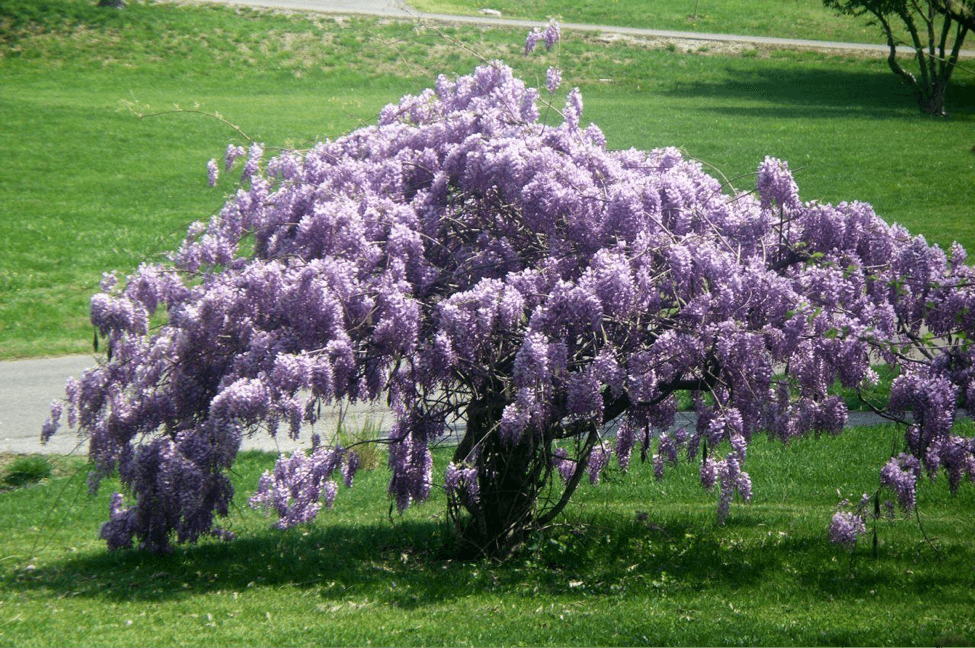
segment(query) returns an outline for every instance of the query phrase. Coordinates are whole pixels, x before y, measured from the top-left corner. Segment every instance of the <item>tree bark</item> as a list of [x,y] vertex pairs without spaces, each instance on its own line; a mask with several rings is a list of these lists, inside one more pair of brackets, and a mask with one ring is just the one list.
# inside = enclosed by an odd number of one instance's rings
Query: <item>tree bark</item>
[[461,528],[462,551],[477,556],[503,557],[519,544],[532,523],[540,487],[547,480],[550,458],[546,462],[544,441],[526,431],[518,442],[513,444],[501,439],[497,429],[503,410],[498,402],[482,401],[472,404],[467,413],[467,431],[454,453],[454,462],[476,465],[478,477],[478,501],[464,506],[471,518]]
[[[454,452],[454,462],[476,466],[478,478],[478,500],[474,502],[454,502],[452,515],[456,515],[461,507],[470,515],[465,519],[455,518],[460,535],[462,553],[469,556],[502,558],[517,550],[534,527],[552,520],[551,511],[559,512],[580,481],[587,461],[598,434],[592,434],[583,445],[578,458],[580,468],[561,492],[554,487],[553,446],[557,435],[555,430],[537,431],[525,430],[517,443],[502,439],[497,429],[503,412],[498,400],[487,399],[474,404],[467,412],[467,432]],[[557,491],[555,505],[540,503],[540,499],[550,488]]]

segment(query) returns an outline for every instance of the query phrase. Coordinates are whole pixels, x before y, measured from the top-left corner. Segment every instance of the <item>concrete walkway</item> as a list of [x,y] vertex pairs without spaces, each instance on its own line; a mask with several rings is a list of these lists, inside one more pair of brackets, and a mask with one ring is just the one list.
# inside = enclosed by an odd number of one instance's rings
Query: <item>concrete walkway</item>
[[[61,430],[45,445],[41,445],[39,437],[41,428],[48,417],[52,401],[63,398],[66,381],[71,377],[78,377],[85,369],[95,366],[95,358],[88,356],[65,356],[67,357],[0,362],[0,453],[27,454],[87,454],[87,441],[78,438],[77,433],[66,426],[66,415]],[[335,408],[330,411],[322,410],[323,418],[313,429],[305,427],[298,441],[291,440],[283,428],[277,440],[261,433],[244,441],[244,449],[290,452],[298,448],[309,449],[311,433],[316,432],[325,438],[335,431],[339,418],[339,410]],[[358,405],[344,412],[347,429],[358,430],[367,422],[379,427],[381,431],[388,431],[392,422],[392,414],[380,405]],[[880,417],[871,414],[852,412],[849,425],[858,426],[885,423]],[[692,413],[678,414],[677,426],[694,427],[696,419]],[[463,427],[459,425],[454,434],[461,432]]]
[[[67,356],[63,357],[0,362],[0,453],[28,454],[32,453],[53,454],[87,454],[87,440],[79,439],[76,431],[68,428],[65,414],[61,428],[46,446],[40,443],[40,429],[48,418],[52,401],[63,398],[67,379],[81,375],[84,370],[96,365],[96,360],[89,356]],[[289,438],[285,426],[281,429],[278,438],[272,438],[264,433],[245,440],[244,449],[290,452],[297,448],[310,448],[311,433],[317,432],[324,438],[335,431],[340,415],[338,408],[322,412],[322,419],[314,429],[306,428],[297,442]],[[388,430],[392,420],[391,413],[379,406],[358,405],[343,413],[347,429],[360,430],[367,421]]]

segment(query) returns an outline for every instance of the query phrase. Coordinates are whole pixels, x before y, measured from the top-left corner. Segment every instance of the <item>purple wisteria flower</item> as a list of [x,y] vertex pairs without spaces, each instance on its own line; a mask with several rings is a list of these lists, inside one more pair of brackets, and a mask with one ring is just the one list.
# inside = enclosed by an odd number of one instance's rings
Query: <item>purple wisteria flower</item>
[[241,173],[241,182],[246,181],[257,175],[264,153],[264,149],[263,145],[254,142],[247,151],[247,160]]
[[602,446],[597,446],[591,452],[587,465],[587,470],[591,484],[595,485],[599,484],[601,473],[607,465],[612,454],[612,449]]
[[841,545],[852,549],[856,542],[859,536],[866,532],[866,527],[864,519],[859,515],[846,511],[840,511],[835,513],[830,523],[828,532],[829,538],[832,543]]
[[758,175],[758,189],[762,207],[768,208],[774,205],[784,209],[793,210],[800,208],[801,204],[798,194],[798,187],[791,174],[787,163],[767,156],[759,168]]
[[546,48],[547,49],[551,49],[554,45],[560,41],[561,35],[560,22],[551,19],[547,24],[543,34],[543,38]]
[[576,459],[570,458],[567,451],[563,448],[557,448],[553,455],[553,464],[562,479],[563,483],[568,483],[573,477],[579,465]]
[[308,455],[299,450],[288,457],[280,457],[273,471],[265,472],[261,478],[258,488],[248,502],[252,507],[275,512],[278,516],[277,526],[282,529],[312,522],[322,507],[331,508],[338,491],[337,483],[330,478],[336,470],[341,468],[345,474],[346,483],[351,485],[351,476],[358,465],[358,457],[341,449],[321,447]]
[[103,524],[100,530],[100,537],[105,540],[110,550],[131,547],[136,528],[133,510],[124,506],[124,497],[117,492],[111,496],[109,520]]
[[561,84],[562,76],[561,70],[556,67],[548,67],[546,74],[546,88],[550,94],[554,94],[558,89]]
[[472,507],[477,506],[479,499],[478,493],[479,489],[476,466],[458,466],[452,462],[448,466],[445,473],[445,489],[449,497],[457,497],[466,506]]
[[224,156],[225,164],[225,170],[229,172],[233,166],[237,158],[245,156],[248,152],[244,147],[230,144],[227,148]]
[[619,425],[616,436],[614,450],[616,454],[620,470],[625,473],[628,469],[630,461],[632,449],[637,441],[638,431],[626,417]]
[[916,457],[906,454],[902,454],[895,458],[891,458],[881,471],[881,485],[888,487],[893,490],[902,509],[908,512],[914,509],[916,502],[916,492],[917,480],[920,474],[921,468],[920,462]]
[[539,40],[544,43],[546,50],[550,50],[561,38],[561,28],[559,22],[554,20],[550,20],[543,31],[541,28],[535,28],[529,32],[526,38],[525,51],[526,56],[534,51]]
[[49,418],[45,422],[42,428],[41,437],[41,442],[46,443],[56,433],[60,426],[61,420],[63,415],[64,405],[63,401],[58,400],[51,403],[50,411],[51,411]]

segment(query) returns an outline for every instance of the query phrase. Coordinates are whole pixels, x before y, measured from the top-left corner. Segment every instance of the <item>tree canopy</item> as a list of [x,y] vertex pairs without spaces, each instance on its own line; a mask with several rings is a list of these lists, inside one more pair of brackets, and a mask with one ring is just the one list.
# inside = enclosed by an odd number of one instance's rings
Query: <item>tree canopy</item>
[[[908,431],[881,478],[909,508],[920,469],[948,471],[953,489],[975,472],[975,442],[951,433],[957,407],[975,401],[971,332],[975,329],[975,277],[959,245],[947,253],[876,216],[868,204],[803,202],[786,163],[769,157],[759,165],[756,190],[738,191],[674,149],[609,151],[599,128],[582,124],[583,97],[573,89],[552,126],[539,118],[544,99],[499,61],[383,108],[377,123],[302,152],[285,151],[268,160],[261,145],[227,148],[226,169],[242,163],[240,188],[208,222],[196,223],[167,263],[145,264],[122,282],[109,274],[91,304],[91,319],[110,350],[105,361],[68,384],[66,401],[56,403],[43,435],[54,434],[63,415],[88,437],[97,480],[117,469],[126,493],[116,494],[102,534],[112,549],[138,543],[154,552],[214,532],[234,493],[226,474],[247,434],[298,434],[327,407],[338,402],[383,400],[395,415],[387,438],[391,497],[401,511],[443,487],[463,544],[497,556],[558,515],[584,478],[596,483],[612,460],[624,472],[634,451],[653,463],[660,478],[678,460],[698,461],[702,485],[717,490],[717,516],[724,519],[735,496],[748,501],[752,488],[746,465],[749,441],[760,432],[781,440],[844,430],[848,405],[832,391],[836,383],[856,391],[878,380],[870,363],[887,363],[896,375],[888,402],[871,404]],[[327,433],[313,451],[285,457],[261,481],[251,503],[277,512],[281,527],[310,522],[335,496],[338,478],[351,484],[359,462],[355,447],[339,447]],[[435,474],[430,451],[457,418],[465,429],[444,474]],[[681,392],[697,415],[695,427],[672,429]],[[857,534],[856,516],[835,519],[834,534],[842,542]]]

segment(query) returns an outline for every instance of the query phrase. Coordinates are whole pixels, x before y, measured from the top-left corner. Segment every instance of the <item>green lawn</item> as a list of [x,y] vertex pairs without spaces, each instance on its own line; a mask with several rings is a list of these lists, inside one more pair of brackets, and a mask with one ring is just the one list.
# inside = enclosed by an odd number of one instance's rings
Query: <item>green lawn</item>
[[[600,487],[583,486],[560,523],[504,564],[455,561],[441,494],[401,516],[389,516],[386,469],[360,473],[353,489],[342,488],[333,510],[324,512],[313,526],[281,532],[244,504],[261,470],[271,465],[271,456],[247,452],[237,464],[238,503],[227,524],[239,537],[230,543],[212,540],[158,557],[131,550],[107,554],[96,530],[106,515],[110,484],[95,498],[87,497],[83,471],[71,477],[79,462],[65,461],[53,479],[0,495],[0,644],[13,646],[493,645],[970,645],[975,639],[975,489],[966,486],[956,498],[948,496],[944,476],[918,490],[923,533],[913,517],[879,521],[876,558],[868,535],[852,555],[827,543],[826,528],[840,494],[853,499],[877,486],[877,472],[899,431],[886,427],[853,429],[840,437],[796,442],[788,446],[757,439],[747,461],[756,493],[751,504],[734,503],[726,526],[715,524],[716,494],[701,490],[694,462],[669,470],[662,482],[653,481],[651,467],[635,461],[628,476],[610,470]],[[446,453],[438,453],[435,481],[440,484]]]

